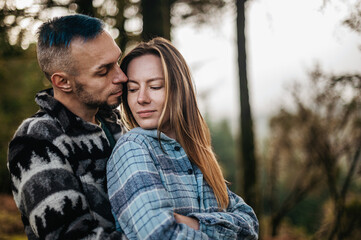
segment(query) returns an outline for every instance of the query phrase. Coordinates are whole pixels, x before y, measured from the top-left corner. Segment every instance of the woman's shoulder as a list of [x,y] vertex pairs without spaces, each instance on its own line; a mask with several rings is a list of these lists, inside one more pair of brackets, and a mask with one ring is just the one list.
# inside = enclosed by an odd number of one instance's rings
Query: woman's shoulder
[[156,130],[147,130],[137,127],[139,128],[134,128],[129,131],[120,137],[117,143],[117,145],[125,143],[135,143],[143,145],[143,144],[151,142],[155,140],[156,140],[157,132]]

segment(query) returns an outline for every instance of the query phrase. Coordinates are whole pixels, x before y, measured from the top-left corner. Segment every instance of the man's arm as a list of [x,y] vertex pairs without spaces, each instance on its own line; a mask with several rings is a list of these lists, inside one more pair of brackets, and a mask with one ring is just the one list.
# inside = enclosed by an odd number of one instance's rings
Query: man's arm
[[18,136],[10,143],[9,150],[9,159],[8,166],[10,173],[13,193],[15,201],[22,215],[27,234],[34,234],[37,238],[44,239],[78,239],[82,238],[93,239],[119,239],[120,235],[116,232],[111,232],[111,224],[108,226],[101,225],[90,210],[87,200],[84,194],[84,190],[81,183],[74,173],[70,164],[61,150],[48,140],[42,140],[27,136]]

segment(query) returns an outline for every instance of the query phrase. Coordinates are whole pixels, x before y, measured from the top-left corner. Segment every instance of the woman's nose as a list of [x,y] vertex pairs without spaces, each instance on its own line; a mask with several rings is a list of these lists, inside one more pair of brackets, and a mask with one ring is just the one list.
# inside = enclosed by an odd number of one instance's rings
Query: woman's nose
[[137,100],[139,104],[145,104],[150,102],[150,100],[149,95],[146,89],[140,89],[139,91],[138,98]]

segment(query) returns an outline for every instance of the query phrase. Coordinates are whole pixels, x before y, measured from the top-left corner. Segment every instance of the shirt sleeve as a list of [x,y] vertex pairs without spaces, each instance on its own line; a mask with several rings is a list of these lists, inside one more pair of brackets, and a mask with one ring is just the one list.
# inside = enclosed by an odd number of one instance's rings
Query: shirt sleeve
[[9,147],[9,159],[8,166],[10,173],[13,193],[15,201],[22,215],[26,233],[40,239],[120,239],[121,234],[115,231],[111,232],[111,226],[106,229],[101,226],[91,213],[80,182],[74,173],[71,166],[62,152],[53,144],[46,140],[41,140],[25,136],[14,138]]
[[193,213],[188,216],[193,217],[198,219],[200,223],[200,230],[210,236],[212,236],[216,239],[245,239],[254,240],[258,239],[259,224],[256,216],[252,208],[245,203],[242,198],[232,192],[228,189],[229,200],[229,204],[226,211],[222,212],[202,213]]
[[130,239],[208,239],[207,234],[195,230],[184,224],[178,224],[175,220],[173,213],[173,206],[171,198],[164,186],[156,166],[148,150],[137,143],[132,141],[126,141],[116,146],[112,156],[109,160],[107,165],[108,191],[112,208],[116,218],[125,234]]

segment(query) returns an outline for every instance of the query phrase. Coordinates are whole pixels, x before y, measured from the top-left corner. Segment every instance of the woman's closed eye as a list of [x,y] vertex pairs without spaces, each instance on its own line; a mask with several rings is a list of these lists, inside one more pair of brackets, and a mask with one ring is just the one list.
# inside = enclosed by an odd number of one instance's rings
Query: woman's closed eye
[[154,90],[158,90],[164,87],[162,86],[150,86],[150,89]]
[[137,91],[139,89],[135,88],[132,88],[128,87],[128,92],[132,93]]
[[139,88],[139,84],[137,84],[131,81],[130,80],[127,84],[127,91],[130,93],[137,91]]

